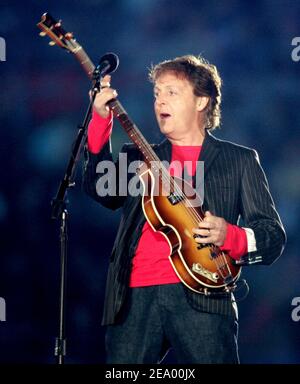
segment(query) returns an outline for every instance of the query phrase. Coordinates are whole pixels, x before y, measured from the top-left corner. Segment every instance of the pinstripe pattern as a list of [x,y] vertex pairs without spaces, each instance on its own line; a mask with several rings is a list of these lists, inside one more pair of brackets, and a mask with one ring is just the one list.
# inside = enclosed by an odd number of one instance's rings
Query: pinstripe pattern
[[[266,177],[259,163],[257,154],[254,150],[228,142],[219,140],[207,132],[199,160],[204,162],[204,201],[203,208],[233,224],[238,224],[241,217],[245,226],[250,228],[254,231],[257,247],[257,251],[247,255],[242,259],[242,264],[258,261],[262,264],[269,264],[276,260],[282,252],[286,240],[284,230],[270,194]],[[97,163],[102,160],[112,160],[109,143],[97,156],[86,152],[86,161],[84,167],[83,188],[90,196],[105,206],[112,209],[123,208],[123,213],[111,255],[107,281],[103,320],[103,324],[110,324],[115,322],[126,297],[131,266],[131,260],[133,255],[145,221],[140,202],[140,198],[126,197],[98,197],[95,187],[98,176],[95,172]],[[187,299],[191,305],[206,312],[215,313],[231,316],[235,315],[230,296],[220,298],[208,297],[193,292],[186,288]],[[161,160],[171,161],[171,143],[165,139],[160,145],[155,145],[154,148]],[[128,161],[140,159],[140,155],[133,145],[125,145],[121,151],[128,153]]]

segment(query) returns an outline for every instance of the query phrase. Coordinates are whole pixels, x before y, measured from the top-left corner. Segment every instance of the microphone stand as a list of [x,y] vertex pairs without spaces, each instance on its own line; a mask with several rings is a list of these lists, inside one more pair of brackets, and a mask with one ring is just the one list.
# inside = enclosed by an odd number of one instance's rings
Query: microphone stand
[[66,286],[67,246],[68,234],[67,228],[69,215],[66,207],[68,202],[66,198],[68,188],[76,186],[73,178],[75,174],[76,168],[87,134],[87,128],[91,117],[92,107],[95,97],[100,88],[101,73],[98,67],[94,70],[93,77],[93,85],[91,99],[82,125],[78,126],[79,130],[71,152],[71,155],[63,178],[60,183],[56,196],[51,201],[52,209],[51,218],[53,219],[60,220],[60,283],[59,306],[59,334],[55,341],[55,349],[54,354],[56,359],[56,363],[60,365],[64,364],[64,360],[66,353],[66,343],[65,310],[66,294],[65,296]]

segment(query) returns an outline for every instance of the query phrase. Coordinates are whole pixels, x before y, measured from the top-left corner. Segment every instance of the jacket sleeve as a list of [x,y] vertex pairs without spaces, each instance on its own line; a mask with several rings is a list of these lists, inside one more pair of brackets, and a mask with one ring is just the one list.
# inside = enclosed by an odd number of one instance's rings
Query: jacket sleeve
[[237,263],[241,265],[259,264],[263,264],[267,265],[272,263],[282,254],[286,241],[286,235],[269,190],[269,186],[264,172],[259,162],[258,156],[255,150],[247,151],[241,182],[240,206],[242,217],[245,223],[245,226],[253,230],[256,242],[256,251],[248,253]]
[[[85,148],[84,153],[83,179],[82,186],[84,191],[93,199],[109,209],[115,210],[119,208],[123,205],[127,195],[127,167],[128,163],[127,154],[129,145],[125,144],[121,150],[117,160],[113,161],[110,139],[103,147],[98,154],[94,154],[88,151],[87,147]],[[122,164],[122,171],[119,170],[119,162],[120,154],[126,160],[126,164]]]

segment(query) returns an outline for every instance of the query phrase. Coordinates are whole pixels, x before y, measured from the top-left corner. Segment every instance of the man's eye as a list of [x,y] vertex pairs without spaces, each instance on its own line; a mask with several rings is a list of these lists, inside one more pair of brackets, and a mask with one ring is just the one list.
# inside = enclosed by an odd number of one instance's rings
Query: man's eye
[[171,95],[171,96],[176,94],[176,92],[172,90],[169,90],[169,95]]

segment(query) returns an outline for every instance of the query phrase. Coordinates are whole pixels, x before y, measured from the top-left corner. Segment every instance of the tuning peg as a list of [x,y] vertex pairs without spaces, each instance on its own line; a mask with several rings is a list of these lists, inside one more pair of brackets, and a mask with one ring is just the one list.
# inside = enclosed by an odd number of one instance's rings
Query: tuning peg
[[55,27],[60,27],[62,24],[62,20],[59,20],[55,25]]
[[50,46],[54,46],[56,43],[54,41],[50,41],[49,44]]
[[73,32],[68,32],[65,34],[65,38],[68,40],[73,39]]
[[43,32],[43,31],[38,34],[42,37],[46,36],[46,32]]

